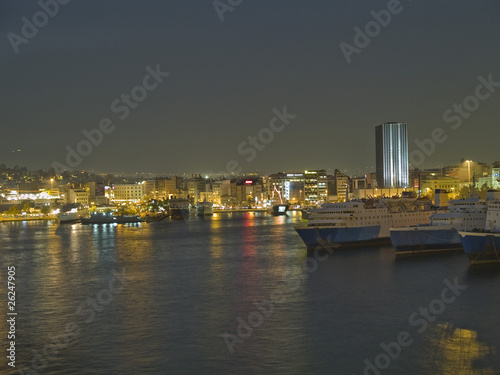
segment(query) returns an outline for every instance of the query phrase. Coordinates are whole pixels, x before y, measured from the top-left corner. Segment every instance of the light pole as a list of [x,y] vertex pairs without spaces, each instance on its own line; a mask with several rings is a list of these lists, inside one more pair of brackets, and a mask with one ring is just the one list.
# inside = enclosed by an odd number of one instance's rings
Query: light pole
[[470,170],[471,165],[470,167],[471,160],[466,160],[466,162],[468,165],[468,178],[469,188],[471,188],[471,177],[470,175],[471,169]]

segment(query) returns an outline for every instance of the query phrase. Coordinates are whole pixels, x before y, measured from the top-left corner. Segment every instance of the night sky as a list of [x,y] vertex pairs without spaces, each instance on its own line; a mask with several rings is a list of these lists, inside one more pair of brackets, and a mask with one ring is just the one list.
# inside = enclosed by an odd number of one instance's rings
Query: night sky
[[[211,1],[186,1],[72,0],[59,8],[27,43],[18,43],[16,54],[8,35],[13,32],[22,38],[23,16],[31,21],[41,8],[36,1],[2,0],[0,4],[0,50],[1,130],[0,163],[47,169],[55,161],[65,164],[67,146],[75,148],[84,138],[82,131],[98,128],[102,118],[109,118],[116,128],[78,164],[77,169],[90,169],[100,172],[202,173],[226,170],[228,161],[234,160],[247,172],[270,172],[324,168],[345,170],[355,175],[375,170],[375,125],[389,121],[408,122],[410,152],[418,149],[414,141],[430,138],[434,128],[442,128],[447,139],[425,158],[422,167],[436,167],[459,162],[462,158],[488,162],[500,159],[498,143],[500,87],[479,91],[490,98],[468,102],[479,107],[455,129],[456,121],[444,121],[443,114],[475,93],[479,75],[500,83],[500,2],[483,0],[401,1],[399,10],[360,53],[351,55],[348,63],[339,45],[344,42],[354,46],[355,27],[363,28],[374,19],[370,12],[388,9],[388,1],[321,0],[317,1],[279,0],[245,0],[219,17]],[[142,83],[148,65],[153,69],[158,65],[161,71],[171,73],[124,119],[110,108],[112,103]],[[269,125],[274,108],[281,111],[286,105],[288,113],[297,115],[249,162],[250,153],[243,155],[237,151],[240,144]]]

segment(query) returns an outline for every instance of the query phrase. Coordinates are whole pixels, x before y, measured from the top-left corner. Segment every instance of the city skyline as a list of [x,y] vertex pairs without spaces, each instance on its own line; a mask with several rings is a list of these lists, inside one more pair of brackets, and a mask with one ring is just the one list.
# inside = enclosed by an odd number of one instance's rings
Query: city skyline
[[[431,14],[423,3],[402,2],[389,13],[387,1],[378,1],[369,5],[320,1],[314,5],[284,2],[271,5],[261,2],[244,3],[223,14],[223,21],[211,3],[196,7],[188,4],[141,4],[129,1],[102,4],[69,2],[60,5],[57,13],[36,30],[36,35],[22,43],[12,38],[13,33],[22,39],[27,26],[42,9],[37,3],[3,3],[1,60],[4,66],[2,92],[7,99],[0,104],[4,119],[4,146],[0,152],[0,160],[7,165],[27,165],[30,169],[47,168],[55,162],[65,164],[68,146],[74,150],[87,137],[81,132],[99,129],[104,119],[111,119],[102,138],[74,169],[132,173],[146,169],[152,173],[205,172],[226,170],[233,160],[244,172],[339,167],[346,171],[375,170],[374,126],[394,119],[408,124],[410,161],[422,168],[449,164],[458,159],[496,160],[494,137],[480,136],[496,130],[500,53],[491,48],[500,30],[498,2],[471,3],[464,1],[435,4]],[[285,124],[271,121],[285,110],[291,116]],[[441,21],[444,13],[451,20],[444,28]],[[88,32],[87,19],[92,19],[92,32]],[[369,29],[377,19],[379,31]],[[254,137],[258,143],[253,147],[249,141]],[[464,44],[470,47],[464,56]]]

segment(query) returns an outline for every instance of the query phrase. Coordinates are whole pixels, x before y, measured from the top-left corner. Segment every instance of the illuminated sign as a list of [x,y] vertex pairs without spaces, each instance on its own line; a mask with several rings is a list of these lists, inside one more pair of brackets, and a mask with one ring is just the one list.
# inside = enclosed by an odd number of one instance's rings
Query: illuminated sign
[[246,180],[245,183],[246,184],[251,184],[254,182],[250,180]]

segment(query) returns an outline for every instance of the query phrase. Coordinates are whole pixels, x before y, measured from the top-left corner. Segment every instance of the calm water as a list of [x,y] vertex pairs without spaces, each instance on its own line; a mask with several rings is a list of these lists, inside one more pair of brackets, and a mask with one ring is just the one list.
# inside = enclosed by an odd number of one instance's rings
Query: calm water
[[[2,313],[6,313],[7,291],[7,266],[16,266],[17,313],[16,366],[36,367],[41,374],[363,374],[368,363],[366,374],[500,374],[500,270],[469,271],[467,257],[460,255],[414,259],[395,259],[391,246],[336,253],[319,258],[305,257],[304,246],[292,226],[301,216],[290,213],[288,217],[275,217],[265,214],[244,213],[217,215],[210,219],[194,218],[189,221],[169,221],[113,226],[59,226],[55,223],[0,223],[1,279],[0,294]],[[468,287],[464,291],[445,292],[446,303],[440,298],[446,281],[455,282]],[[381,344],[396,341],[400,335],[405,346],[393,346],[392,358],[383,351]],[[5,354],[8,323],[3,318],[0,327],[3,348]],[[427,324],[419,314],[420,306],[430,308]],[[10,373],[3,357],[0,372]]]

